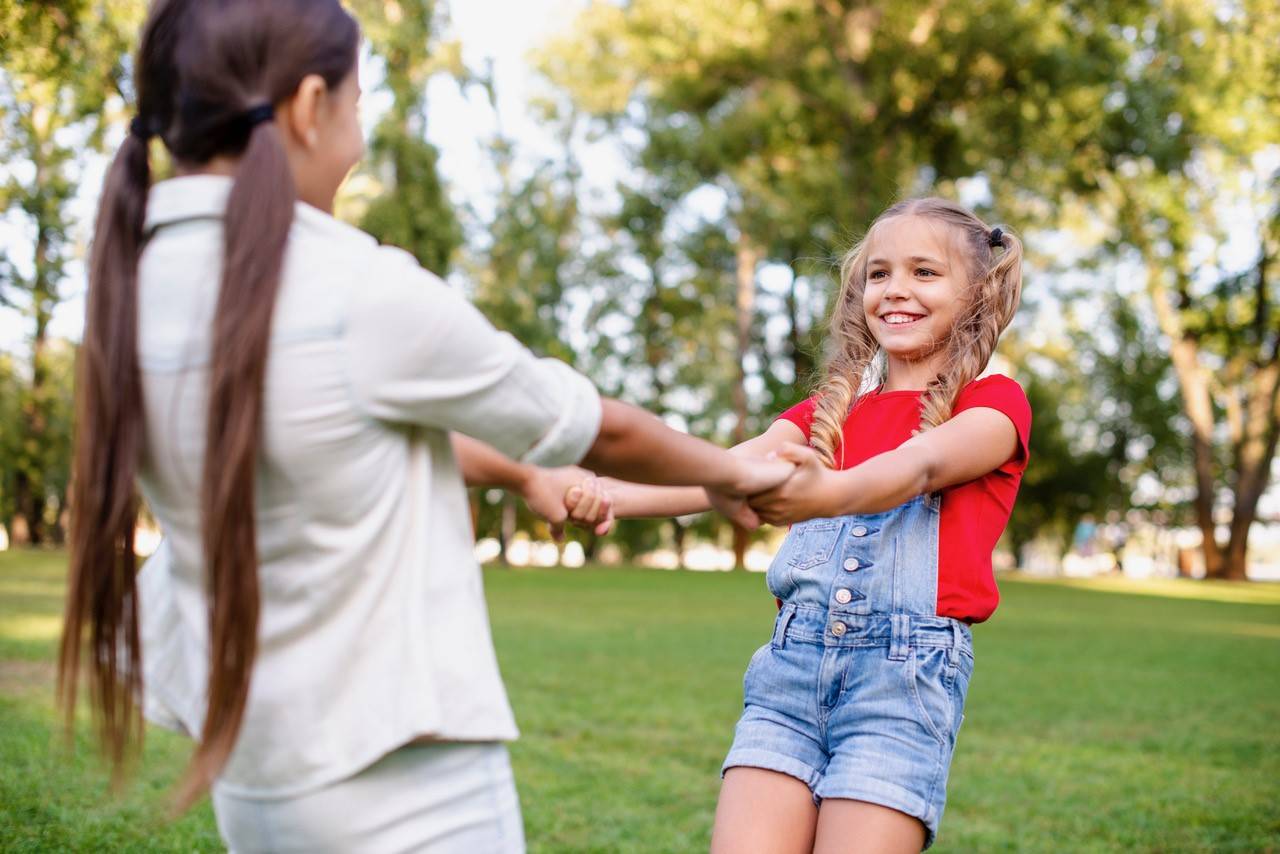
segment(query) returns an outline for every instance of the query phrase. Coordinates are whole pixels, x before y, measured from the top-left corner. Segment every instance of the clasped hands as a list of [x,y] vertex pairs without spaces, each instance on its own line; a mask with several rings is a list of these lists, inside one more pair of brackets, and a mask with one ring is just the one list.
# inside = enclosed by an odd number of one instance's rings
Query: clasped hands
[[[792,443],[785,443],[763,458],[732,451],[739,464],[739,472],[731,489],[705,489],[710,506],[735,523],[751,530],[763,523],[784,525],[812,518],[837,514],[833,474],[810,447]],[[553,537],[562,538],[565,523],[570,523],[602,535],[607,534],[614,526],[616,505],[611,483],[577,467],[544,470],[525,490],[525,498],[531,509],[548,521]]]

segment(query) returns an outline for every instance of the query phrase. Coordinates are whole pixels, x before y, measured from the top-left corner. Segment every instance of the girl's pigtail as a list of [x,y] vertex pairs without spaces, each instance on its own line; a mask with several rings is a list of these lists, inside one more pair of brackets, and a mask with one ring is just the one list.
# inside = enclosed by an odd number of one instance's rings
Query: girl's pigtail
[[947,346],[948,355],[945,368],[927,387],[921,406],[921,431],[939,426],[951,417],[960,392],[984,371],[995,350],[1002,332],[1010,322],[1019,304],[1021,291],[1022,247],[1020,239],[1002,228],[999,240],[1003,250],[999,258],[992,261],[986,273],[975,281],[973,294],[963,314],[957,319]]

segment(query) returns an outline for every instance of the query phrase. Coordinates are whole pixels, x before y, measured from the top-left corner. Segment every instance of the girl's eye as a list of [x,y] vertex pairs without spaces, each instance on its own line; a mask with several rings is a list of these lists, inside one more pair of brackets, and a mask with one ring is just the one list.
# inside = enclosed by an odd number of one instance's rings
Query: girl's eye
[[937,275],[934,271],[922,268],[917,271],[917,275],[920,275],[928,277],[936,276]]
[[887,275],[887,272],[883,270],[876,270],[871,273],[870,276],[871,279],[877,279]]

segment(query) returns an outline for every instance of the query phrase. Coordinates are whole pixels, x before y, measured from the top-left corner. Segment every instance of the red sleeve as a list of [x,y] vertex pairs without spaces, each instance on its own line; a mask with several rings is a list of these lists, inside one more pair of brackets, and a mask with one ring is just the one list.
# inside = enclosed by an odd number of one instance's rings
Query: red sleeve
[[1000,374],[994,374],[971,383],[961,394],[954,409],[955,414],[971,408],[989,408],[1001,412],[1013,423],[1019,440],[1019,447],[1015,455],[997,470],[1010,474],[1019,474],[1025,470],[1029,456],[1029,440],[1032,418],[1030,404],[1022,388],[1015,380]]
[[780,414],[775,420],[787,420],[799,427],[807,441],[810,437],[811,425],[816,404],[815,398],[809,398],[798,403]]

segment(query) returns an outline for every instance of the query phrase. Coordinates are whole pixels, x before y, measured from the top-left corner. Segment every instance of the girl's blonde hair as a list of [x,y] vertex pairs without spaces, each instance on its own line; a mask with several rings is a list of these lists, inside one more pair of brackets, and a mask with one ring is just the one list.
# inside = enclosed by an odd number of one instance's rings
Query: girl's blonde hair
[[826,363],[816,393],[817,403],[813,417],[810,444],[829,467],[836,468],[835,448],[840,445],[844,425],[856,396],[868,382],[884,379],[880,347],[869,326],[863,304],[867,275],[867,246],[879,225],[900,216],[918,216],[951,226],[964,259],[968,280],[960,295],[962,304],[944,348],[946,355],[942,370],[928,383],[922,397],[920,431],[936,427],[950,418],[960,391],[984,370],[1004,329],[1008,326],[1019,304],[1022,279],[1022,245],[1017,236],[1002,228],[995,232],[970,211],[952,201],[931,197],[901,201],[887,209],[874,221],[864,237],[841,260],[841,286],[832,311]]

